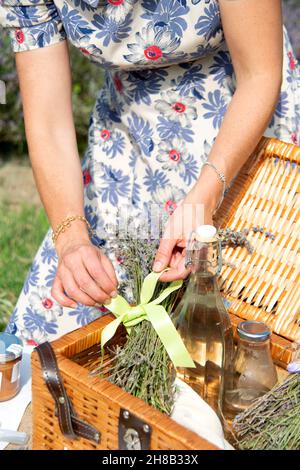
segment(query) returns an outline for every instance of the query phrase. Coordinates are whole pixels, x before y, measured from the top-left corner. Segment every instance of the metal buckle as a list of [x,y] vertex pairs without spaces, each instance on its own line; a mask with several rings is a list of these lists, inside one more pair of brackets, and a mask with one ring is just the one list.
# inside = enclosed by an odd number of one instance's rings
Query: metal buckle
[[152,432],[152,428],[148,424],[129,412],[128,410],[124,409],[120,409],[119,420],[119,430],[118,434],[119,442],[119,450],[150,450],[150,441]]

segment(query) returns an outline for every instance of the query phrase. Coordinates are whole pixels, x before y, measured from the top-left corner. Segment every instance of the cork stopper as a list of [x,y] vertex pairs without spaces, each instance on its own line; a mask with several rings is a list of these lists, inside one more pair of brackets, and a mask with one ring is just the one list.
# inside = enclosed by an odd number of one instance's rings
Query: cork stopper
[[200,225],[196,230],[196,235],[195,237],[198,241],[203,242],[212,242],[217,240],[217,228],[212,225]]

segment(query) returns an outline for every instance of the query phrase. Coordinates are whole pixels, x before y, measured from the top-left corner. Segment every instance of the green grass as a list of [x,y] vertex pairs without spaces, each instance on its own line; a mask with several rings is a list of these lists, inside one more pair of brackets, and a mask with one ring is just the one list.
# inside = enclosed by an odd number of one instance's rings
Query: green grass
[[48,228],[48,223],[43,209],[32,207],[25,205],[17,210],[3,203],[0,207],[0,331],[4,329],[7,322],[13,310],[16,301],[21,290],[28,270],[31,264],[34,255]]

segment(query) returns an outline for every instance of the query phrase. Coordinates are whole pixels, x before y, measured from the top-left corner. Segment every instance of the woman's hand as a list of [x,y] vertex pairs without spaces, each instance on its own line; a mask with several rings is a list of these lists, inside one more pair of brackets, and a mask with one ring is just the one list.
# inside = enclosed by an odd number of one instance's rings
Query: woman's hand
[[[190,271],[185,266],[185,259],[186,245],[192,231],[202,224],[213,224],[212,216],[222,187],[216,179],[214,182],[215,188],[214,197],[208,197],[208,193],[204,185],[200,185],[200,181],[192,189],[170,217],[168,221],[156,255],[153,270],[159,272],[168,266],[172,268],[161,276],[160,281],[167,282],[186,278]],[[214,179],[215,175],[211,174],[211,178]]]
[[59,259],[57,272],[52,289],[52,295],[62,306],[75,308],[78,302],[90,306],[100,305],[104,303],[109,302],[111,298],[117,295],[117,278],[113,267],[109,259],[103,254],[101,250],[94,246],[90,241],[84,238],[77,240],[73,240],[65,244],[57,250]]

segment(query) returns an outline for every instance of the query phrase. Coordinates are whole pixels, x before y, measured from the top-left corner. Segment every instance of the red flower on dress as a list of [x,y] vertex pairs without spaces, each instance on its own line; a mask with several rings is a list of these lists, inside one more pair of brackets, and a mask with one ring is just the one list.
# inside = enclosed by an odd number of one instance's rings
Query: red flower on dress
[[123,88],[123,85],[121,80],[118,75],[115,75],[114,77],[114,81],[115,87],[118,92],[121,92]]
[[176,210],[177,206],[176,202],[173,200],[168,200],[168,202],[167,200],[165,204],[164,208],[165,206],[165,211],[169,213],[170,215]]
[[83,180],[84,186],[88,185],[91,181],[91,175],[89,171],[90,170],[85,169],[83,172]]
[[113,5],[118,6],[124,3],[124,0],[108,0],[109,3]]
[[104,129],[100,132],[102,133],[100,134],[102,139],[106,141],[107,140],[110,138],[111,134],[109,130],[108,129]]
[[18,28],[18,29],[15,30],[15,38],[18,43],[21,44],[23,43],[25,38],[24,34],[22,30]]
[[53,307],[53,301],[49,298],[43,298],[42,301],[42,305],[45,307],[43,308],[50,309]]
[[162,49],[155,45],[151,45],[144,50],[144,54],[147,59],[152,60],[156,60],[160,59],[163,55]]
[[35,346],[39,345],[38,344],[35,340],[31,339],[26,341],[27,345]]
[[289,60],[289,65],[291,70],[295,70],[296,66],[296,61],[294,56],[291,50],[290,52],[289,50],[288,54]]
[[171,149],[169,152],[170,161],[171,160],[175,162],[179,162],[181,157],[180,152],[179,152],[175,149]]
[[78,49],[80,50],[80,51],[85,54],[90,55],[90,52],[85,48],[82,47]]
[[293,132],[291,136],[291,139],[294,145],[298,145],[298,141],[297,132]]
[[186,108],[185,104],[184,104],[180,102],[174,102],[176,103],[172,104],[172,109],[178,113],[184,113],[186,109]]

